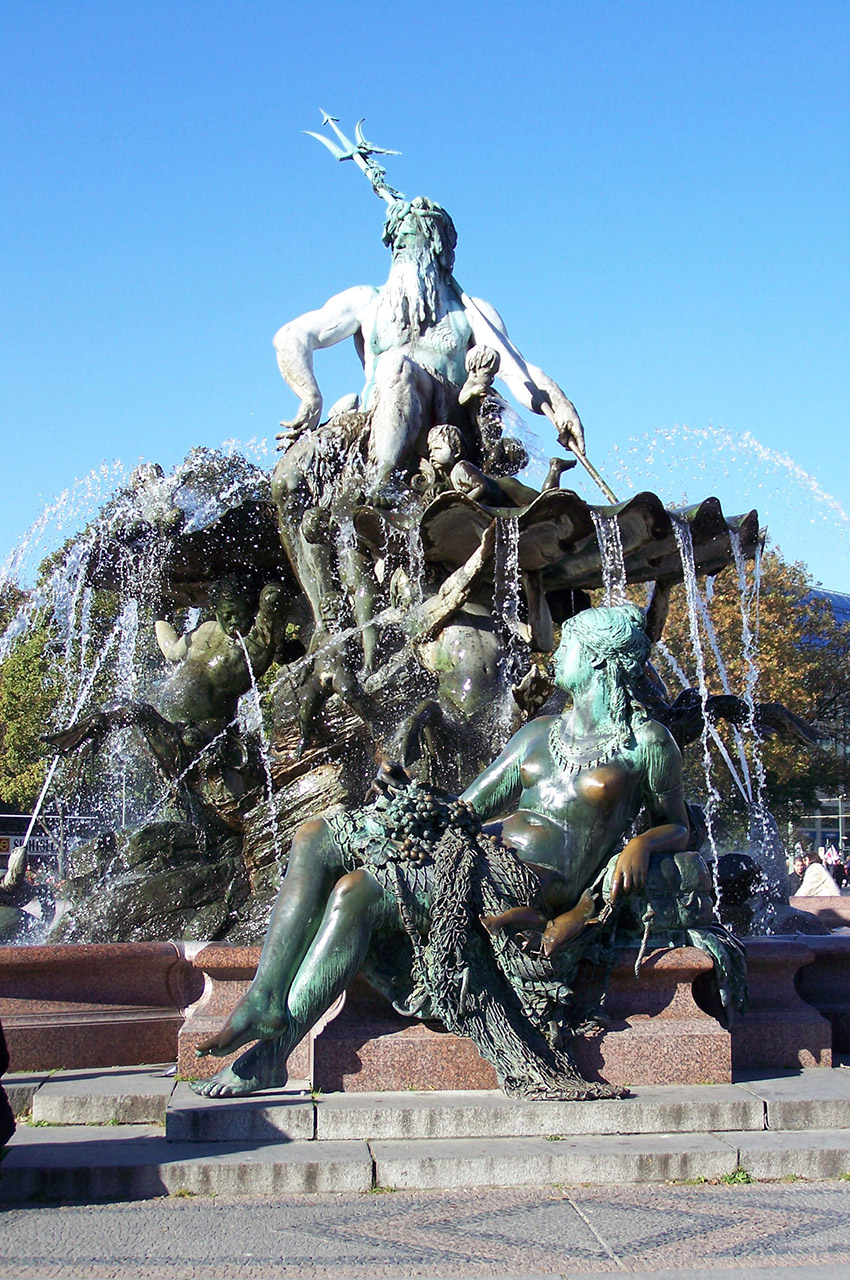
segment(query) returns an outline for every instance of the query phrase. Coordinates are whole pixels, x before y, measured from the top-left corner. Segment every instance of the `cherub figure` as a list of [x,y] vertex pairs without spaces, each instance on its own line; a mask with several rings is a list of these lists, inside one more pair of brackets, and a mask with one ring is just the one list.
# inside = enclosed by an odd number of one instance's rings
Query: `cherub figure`
[[152,702],[133,702],[110,707],[89,715],[61,731],[43,737],[65,754],[91,742],[96,747],[114,728],[139,727],[164,771],[171,776],[184,770],[201,749],[235,721],[240,697],[268,670],[284,637],[286,618],[283,589],[279,583],[268,583],[262,590],[254,613],[249,592],[233,578],[218,583],[213,600],[216,616],[181,637],[167,621],[155,622],[156,638],[164,657],[175,666],[173,672],[153,690]]

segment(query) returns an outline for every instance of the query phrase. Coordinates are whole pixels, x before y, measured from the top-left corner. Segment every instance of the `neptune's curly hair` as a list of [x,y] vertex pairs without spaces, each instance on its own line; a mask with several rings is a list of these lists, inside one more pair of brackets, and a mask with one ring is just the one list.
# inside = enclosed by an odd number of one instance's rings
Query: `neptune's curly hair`
[[382,242],[392,249],[397,232],[409,212],[415,213],[427,234],[435,259],[447,273],[451,273],[453,267],[457,240],[457,232],[450,215],[440,206],[426,197],[419,196],[409,202],[401,200],[395,201],[389,206],[383,229]]
[[645,614],[638,606],[626,605],[584,609],[564,623],[559,648],[572,636],[579,641],[593,666],[605,669],[609,696],[609,711],[614,722],[629,725],[634,714],[645,716],[641,695],[645,665],[650,655],[651,643],[645,629]]

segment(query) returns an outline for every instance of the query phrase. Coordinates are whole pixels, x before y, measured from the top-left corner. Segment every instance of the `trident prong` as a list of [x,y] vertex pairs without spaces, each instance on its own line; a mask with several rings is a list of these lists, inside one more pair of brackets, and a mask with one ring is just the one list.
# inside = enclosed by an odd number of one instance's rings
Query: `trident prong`
[[355,127],[356,142],[352,142],[338,127],[338,118],[332,116],[320,108],[323,124],[331,127],[342,146],[338,146],[326,136],[305,130],[306,136],[311,136],[322,142],[338,161],[353,160],[369,180],[376,194],[389,203],[403,199],[404,195],[387,184],[385,170],[372,158],[377,155],[400,155],[400,152],[377,147],[366,140],[362,128],[365,118],[358,121]]
[[356,149],[352,149],[345,151],[338,147],[330,138],[311,131],[303,131],[308,136],[312,136],[326,146],[333,156],[339,161],[353,159],[357,153]]
[[398,151],[380,148],[366,140],[363,134],[362,126],[365,120],[365,117],[358,121],[355,127],[355,136],[360,149],[363,153],[367,153],[371,155],[391,155],[395,156],[403,154]]

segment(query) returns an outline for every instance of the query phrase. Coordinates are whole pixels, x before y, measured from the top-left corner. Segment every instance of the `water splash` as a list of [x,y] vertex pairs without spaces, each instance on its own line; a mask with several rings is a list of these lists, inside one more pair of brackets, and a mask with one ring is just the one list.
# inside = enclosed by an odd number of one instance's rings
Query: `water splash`
[[94,519],[102,506],[127,479],[127,473],[121,461],[110,464],[104,463],[51,500],[24,536],[8,555],[0,568],[0,595],[11,585],[17,586],[35,583],[40,562],[69,536],[73,535],[88,521]]
[[519,561],[519,528],[517,520],[497,517],[495,558],[496,572],[495,594],[498,613],[509,637],[515,639],[519,637],[519,612],[521,593],[521,573]]
[[621,530],[615,513],[605,515],[597,508],[589,507],[596,533],[599,551],[606,605],[620,605],[627,602],[626,585],[626,574]]
[[[747,805],[751,799],[751,788],[745,784],[727,750],[724,742],[713,726],[709,725],[708,730],[738,790]],[[667,665],[678,681],[682,689],[690,689],[690,680],[664,641],[659,639],[655,644],[655,648],[663,657]]]
[[670,428],[661,428],[612,447],[602,461],[601,469],[619,492],[653,488],[667,505],[682,506],[722,489],[724,509],[747,510],[757,505],[761,518],[788,558],[809,562],[814,540],[831,556],[827,575],[835,582],[850,577],[850,515],[844,505],[822,483],[786,453],[765,446],[749,430],[739,433],[720,427],[697,428],[680,425]]
[[[742,733],[737,726],[731,724],[730,728],[735,744],[743,781],[732,763],[725,745],[722,739],[713,726],[709,726],[709,732],[718,749],[747,805],[748,809],[752,810],[754,798],[749,766]],[[695,596],[699,612],[699,619],[714,656],[717,671],[724,693],[731,696],[732,692],[725,661],[720,647],[719,640],[708,607],[710,597],[707,591],[704,599],[696,586]]]
[[249,727],[254,733],[258,742],[265,776],[268,812],[276,863],[281,866],[282,853],[274,795],[273,778],[271,764],[271,748],[263,718],[262,703],[249,651],[242,635],[238,632],[236,637],[244,655],[251,682],[250,690],[242,701],[247,701],[251,711],[248,719]]
[[500,661],[500,681],[501,693],[494,708],[494,731],[502,741],[511,733],[516,710],[512,689],[521,677],[526,657],[526,643],[520,624],[521,574],[519,559],[519,525],[515,519],[498,517],[496,523],[494,601],[494,615],[504,634],[505,640]]
[[407,554],[411,604],[415,606],[421,604],[423,597],[423,587],[425,572],[424,549],[421,534],[419,521],[415,518],[410,525],[407,534]]
[[705,813],[708,841],[714,863],[715,888],[718,904],[720,900],[720,887],[717,872],[717,861],[718,853],[713,827],[713,816],[721,798],[714,780],[709,742],[710,737],[707,704],[709,694],[706,677],[705,662],[699,623],[700,617],[699,592],[695,567],[692,533],[689,525],[683,520],[673,519],[673,530],[682,565],[691,640],[697,668],[698,688],[703,714],[703,727],[701,735],[701,745],[707,797]]
[[751,749],[756,780],[756,790],[751,812],[751,852],[766,874],[771,892],[775,896],[784,891],[785,864],[777,849],[775,825],[767,806],[766,793],[766,774],[761,743],[756,727],[755,692],[760,675],[757,660],[757,636],[760,588],[761,548],[757,547],[755,556],[752,589],[748,589],[747,568],[737,531],[731,531],[730,540],[738,579],[742,624],[742,652],[746,674],[743,694],[748,713],[747,727],[750,735]]

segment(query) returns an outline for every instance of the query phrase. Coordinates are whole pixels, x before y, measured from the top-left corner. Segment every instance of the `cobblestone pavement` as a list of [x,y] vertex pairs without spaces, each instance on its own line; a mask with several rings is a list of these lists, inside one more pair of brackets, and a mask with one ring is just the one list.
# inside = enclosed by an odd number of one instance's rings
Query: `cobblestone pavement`
[[839,1278],[850,1274],[850,1182],[780,1184],[532,1188],[300,1196],[277,1199],[171,1198],[143,1202],[13,1208],[3,1213],[0,1237],[0,1275],[20,1280],[66,1277],[147,1280],[264,1280],[268,1278],[441,1277],[571,1277],[613,1274],[625,1277],[664,1272],[682,1279],[729,1274],[736,1280],[751,1276]]

